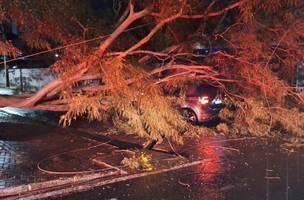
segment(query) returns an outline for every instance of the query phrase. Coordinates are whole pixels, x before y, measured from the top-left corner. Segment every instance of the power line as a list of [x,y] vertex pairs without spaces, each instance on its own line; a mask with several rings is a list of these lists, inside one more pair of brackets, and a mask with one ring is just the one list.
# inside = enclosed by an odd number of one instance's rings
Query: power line
[[[9,63],[15,61],[22,60],[26,58],[30,58],[35,56],[47,53],[56,51],[67,48],[80,45],[83,44],[95,41],[105,39],[105,38],[110,36],[112,34],[108,34],[106,35],[98,36],[94,38],[89,39],[79,42],[68,44],[63,46],[57,47],[50,49],[46,50],[31,54],[23,56],[18,58],[14,58],[9,60],[0,62],[0,65],[5,63]],[[124,31],[122,32],[126,32],[137,29],[150,25],[152,23],[148,23],[140,25],[127,29]]]

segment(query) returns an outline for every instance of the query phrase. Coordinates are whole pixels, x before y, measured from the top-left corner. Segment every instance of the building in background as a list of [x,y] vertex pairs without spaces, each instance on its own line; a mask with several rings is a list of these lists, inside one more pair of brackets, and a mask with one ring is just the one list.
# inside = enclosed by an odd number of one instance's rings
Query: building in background
[[[49,68],[19,68],[15,66],[8,70],[10,87],[13,88],[18,89],[19,91],[28,93],[31,92],[35,92],[37,91],[56,77],[50,72]],[[6,77],[5,70],[1,70],[0,73],[0,87],[4,87],[6,84]]]
[[12,57],[5,55],[0,55],[0,88],[7,88],[16,89],[22,92],[34,92],[38,90],[49,82],[55,78],[50,71],[49,66],[53,63],[59,58],[59,54],[56,52],[52,52],[28,58],[23,57],[29,55],[33,53],[37,53],[38,50],[32,50],[27,48],[24,44],[19,38],[20,33],[16,24],[12,19],[7,22],[0,24],[0,36],[2,36],[1,41],[9,41],[13,43],[22,52],[18,53],[16,61],[11,62]]

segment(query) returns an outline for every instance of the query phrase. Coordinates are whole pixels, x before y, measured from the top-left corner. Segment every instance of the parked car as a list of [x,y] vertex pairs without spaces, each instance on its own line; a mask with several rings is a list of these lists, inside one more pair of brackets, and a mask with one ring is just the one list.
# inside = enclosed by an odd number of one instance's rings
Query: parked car
[[185,93],[185,101],[181,106],[182,115],[184,116],[186,120],[193,124],[196,124],[210,121],[211,120],[218,117],[220,110],[224,107],[223,100],[222,96],[217,88],[213,86],[209,85],[201,85],[197,86],[193,86],[189,87],[188,88]]

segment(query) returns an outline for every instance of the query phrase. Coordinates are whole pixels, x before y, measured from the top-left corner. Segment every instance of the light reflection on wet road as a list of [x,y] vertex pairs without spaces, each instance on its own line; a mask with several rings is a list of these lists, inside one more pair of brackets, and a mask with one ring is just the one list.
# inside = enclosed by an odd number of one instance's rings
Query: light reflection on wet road
[[[201,139],[195,143],[191,140],[178,150],[183,155],[191,161],[203,159],[209,159],[209,161],[202,164],[155,175],[148,175],[137,179],[127,180],[101,186],[88,191],[68,195],[58,199],[158,199],[201,199],[220,200],[224,199],[233,200],[258,200],[262,199],[271,200],[304,200],[304,150],[292,153],[282,152],[277,141],[252,139],[242,140],[229,140],[219,137]],[[46,157],[69,150],[70,147],[81,148],[85,146],[99,144],[92,141],[70,135],[62,129],[41,125],[42,121],[56,122],[55,117],[39,113],[10,109],[0,110],[0,189],[9,185],[24,183],[52,178],[51,176],[43,177],[37,171],[36,166],[37,162]],[[50,161],[63,162],[65,158],[57,158]],[[31,162],[27,163],[27,155],[31,155]],[[12,170],[17,174],[6,174]],[[88,160],[90,155],[83,156]],[[18,170],[11,169],[17,166]],[[78,159],[78,163],[84,162]],[[78,156],[74,155],[73,160]],[[35,168],[36,172],[32,173]]]
[[82,192],[61,197],[60,199],[121,199],[158,199],[188,199],[199,200],[203,199],[218,200],[260,200],[264,199],[269,200],[304,200],[304,155],[303,151],[290,153],[283,152],[278,148],[278,144],[274,141],[264,140],[248,140],[229,142],[222,142],[222,139],[215,139],[202,141],[198,145],[189,146],[183,150],[187,151],[191,149],[192,153],[188,154],[195,160],[201,157],[208,158],[211,160],[203,164],[190,167],[161,174],[144,177],[132,180],[128,180],[115,183],[93,189],[89,191]]

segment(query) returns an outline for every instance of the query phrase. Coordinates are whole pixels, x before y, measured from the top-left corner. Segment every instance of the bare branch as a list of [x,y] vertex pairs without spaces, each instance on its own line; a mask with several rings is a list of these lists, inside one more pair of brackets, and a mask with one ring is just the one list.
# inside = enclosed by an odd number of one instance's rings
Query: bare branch
[[175,20],[181,16],[182,16],[183,11],[186,1],[182,1],[181,6],[181,7],[178,13],[168,18],[164,19],[155,26],[146,37],[145,37],[136,44],[131,47],[119,56],[120,58],[124,58],[126,56],[131,52],[139,48],[148,42],[163,26]]
[[145,16],[150,12],[150,8],[147,8],[139,12],[135,13],[134,12],[134,7],[133,3],[130,3],[130,12],[128,18],[112,33],[110,37],[107,38],[99,48],[97,52],[96,53],[98,57],[101,57],[104,53],[105,51],[113,42],[121,33],[128,28],[130,24],[131,24],[138,19],[139,19]]
[[213,17],[221,15],[228,11],[233,9],[239,7],[241,3],[239,2],[233,4],[229,6],[228,6],[221,10],[216,12],[207,13],[205,14],[206,13],[199,15],[183,15],[179,18],[190,19],[200,19],[208,17]]

